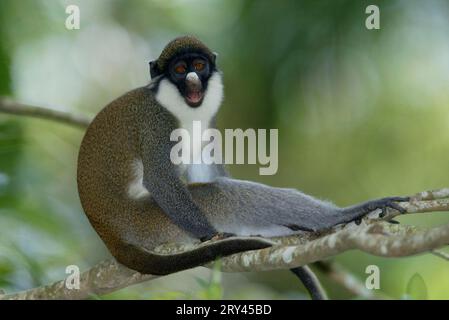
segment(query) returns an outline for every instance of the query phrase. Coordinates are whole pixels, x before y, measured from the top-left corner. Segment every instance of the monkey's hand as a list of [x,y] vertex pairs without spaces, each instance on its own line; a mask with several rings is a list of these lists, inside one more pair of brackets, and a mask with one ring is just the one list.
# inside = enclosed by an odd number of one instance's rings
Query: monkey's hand
[[405,213],[407,211],[396,202],[403,202],[411,200],[409,197],[389,197],[380,199],[373,200],[357,205],[343,209],[343,214],[348,217],[344,222],[348,222],[355,221],[356,224],[360,224],[362,217],[371,212],[377,209],[381,209],[382,211],[378,217],[384,217],[386,208],[391,208],[396,210],[401,213]]

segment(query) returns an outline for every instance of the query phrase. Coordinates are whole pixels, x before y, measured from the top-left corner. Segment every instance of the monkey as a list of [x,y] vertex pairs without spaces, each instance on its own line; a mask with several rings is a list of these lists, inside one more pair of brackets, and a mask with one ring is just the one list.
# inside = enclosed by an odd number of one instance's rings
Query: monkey
[[[132,90],[113,101],[100,111],[89,126],[82,140],[78,157],[77,184],[82,206],[91,224],[117,261],[130,268],[145,274],[164,275],[202,265],[217,258],[240,252],[271,247],[274,243],[271,238],[290,235],[302,232],[317,232],[331,228],[336,225],[357,221],[373,210],[390,208],[404,212],[398,202],[409,200],[404,197],[391,197],[374,200],[349,207],[341,208],[329,202],[320,200],[294,189],[273,187],[255,182],[235,179],[230,177],[223,165],[175,165],[170,159],[170,151],[176,142],[170,139],[171,132],[178,128],[192,129],[192,121],[201,121],[203,128],[214,128],[217,112],[223,100],[222,74],[216,63],[217,55],[202,42],[193,36],[181,36],[169,42],[156,60],[150,62],[151,81],[148,85]],[[172,243],[201,243],[191,250],[180,253],[166,254],[154,250],[159,244]]]

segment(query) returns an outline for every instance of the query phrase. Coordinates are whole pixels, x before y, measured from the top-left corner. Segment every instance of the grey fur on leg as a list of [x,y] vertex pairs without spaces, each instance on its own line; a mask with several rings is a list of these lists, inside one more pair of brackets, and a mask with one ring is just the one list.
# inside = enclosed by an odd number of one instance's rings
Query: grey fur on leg
[[311,269],[307,266],[303,266],[291,269],[290,269],[300,280],[304,285],[310,295],[312,300],[328,300],[327,294],[322,287],[318,279]]

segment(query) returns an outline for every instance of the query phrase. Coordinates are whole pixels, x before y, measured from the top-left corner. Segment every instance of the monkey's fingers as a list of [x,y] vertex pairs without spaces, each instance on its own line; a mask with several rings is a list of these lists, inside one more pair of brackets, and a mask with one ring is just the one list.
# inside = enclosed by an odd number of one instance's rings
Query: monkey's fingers
[[236,236],[235,234],[231,233],[224,232],[220,232],[214,235],[214,236],[209,239],[213,241],[222,240],[231,237]]

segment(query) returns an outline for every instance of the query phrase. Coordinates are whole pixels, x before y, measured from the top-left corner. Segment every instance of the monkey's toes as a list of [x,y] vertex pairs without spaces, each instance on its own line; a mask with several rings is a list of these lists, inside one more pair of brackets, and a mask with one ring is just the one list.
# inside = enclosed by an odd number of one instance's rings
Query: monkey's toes
[[405,209],[396,202],[402,202],[409,201],[410,197],[388,197],[390,198],[386,198],[375,201],[370,206],[373,210],[378,209],[382,209],[382,211],[379,215],[380,219],[386,215],[386,209],[389,208],[399,211],[401,213],[405,213],[407,209]]

